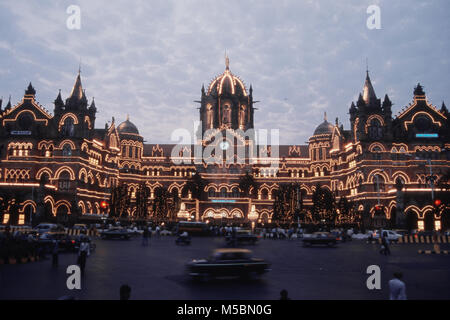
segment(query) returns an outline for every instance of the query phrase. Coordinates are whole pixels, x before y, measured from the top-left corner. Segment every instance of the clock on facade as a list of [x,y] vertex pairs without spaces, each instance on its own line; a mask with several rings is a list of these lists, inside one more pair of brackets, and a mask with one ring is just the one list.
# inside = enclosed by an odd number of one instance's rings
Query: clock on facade
[[229,142],[227,141],[222,141],[221,143],[220,141],[219,147],[223,150],[227,150],[229,147]]

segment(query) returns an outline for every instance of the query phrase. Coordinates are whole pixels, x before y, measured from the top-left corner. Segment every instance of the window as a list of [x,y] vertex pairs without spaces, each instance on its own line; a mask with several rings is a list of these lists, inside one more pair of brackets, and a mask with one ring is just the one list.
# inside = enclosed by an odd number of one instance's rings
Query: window
[[59,182],[58,184],[59,190],[64,191],[66,191],[70,189],[70,176],[68,172],[66,171],[65,171],[61,173],[59,177]]
[[66,136],[72,137],[74,134],[74,122],[73,118],[69,117],[65,120],[63,127],[62,128],[62,134]]
[[373,179],[374,191],[377,192],[384,192],[385,184],[384,178],[380,175],[375,175]]
[[414,125],[417,131],[417,132],[421,133],[428,132],[432,127],[432,123],[429,117],[428,117],[424,115],[419,115],[414,121]]
[[65,144],[63,147],[63,156],[68,157],[72,156],[72,149],[70,145],[69,144]]
[[369,127],[368,130],[369,137],[372,139],[377,140],[381,139],[383,136],[383,128],[379,120],[377,119],[373,119],[371,122]]

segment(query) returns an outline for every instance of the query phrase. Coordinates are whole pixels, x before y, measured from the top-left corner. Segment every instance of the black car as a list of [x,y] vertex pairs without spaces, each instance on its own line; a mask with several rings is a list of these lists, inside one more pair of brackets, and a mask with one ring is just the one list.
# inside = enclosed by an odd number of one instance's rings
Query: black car
[[258,241],[258,237],[249,230],[238,230],[235,234],[227,235],[225,239],[228,245],[244,244],[248,243],[253,245]]
[[302,240],[304,245],[306,246],[310,246],[315,244],[319,244],[324,245],[333,246],[337,244],[337,237],[331,233],[327,232],[316,232],[311,235],[311,236],[303,238]]
[[74,251],[75,240],[69,235],[64,232],[48,232],[41,235],[37,240],[38,244],[47,252],[52,252],[56,241],[58,241],[58,245],[59,251]]
[[187,271],[190,276],[195,279],[205,279],[225,277],[235,277],[256,278],[269,271],[270,264],[262,259],[251,258],[251,251],[246,249],[215,249],[209,259],[193,260],[187,264]]
[[118,228],[113,228],[111,229],[102,231],[100,234],[101,238],[104,239],[118,239],[129,240],[130,238],[130,234],[126,229]]

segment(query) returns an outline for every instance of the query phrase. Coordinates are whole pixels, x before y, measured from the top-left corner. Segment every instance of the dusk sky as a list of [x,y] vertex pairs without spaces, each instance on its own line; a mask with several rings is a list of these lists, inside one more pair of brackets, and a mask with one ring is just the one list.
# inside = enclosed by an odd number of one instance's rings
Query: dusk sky
[[[192,129],[193,121],[200,119],[195,101],[200,99],[202,83],[206,87],[213,78],[225,70],[224,53],[228,52],[231,72],[241,78],[248,88],[252,83],[254,99],[260,101],[256,106],[255,127],[262,129],[280,129],[280,143],[285,144],[304,144],[327,112],[329,121],[334,123],[336,117],[349,129],[348,110],[352,101],[356,101],[364,83],[367,57],[371,77],[377,96],[383,98],[386,92],[394,104],[394,115],[412,101],[414,86],[419,82],[423,85],[429,101],[440,109],[443,100],[450,104],[450,18],[450,4],[449,0],[411,1],[318,1],[314,0],[296,1],[166,1],[10,1],[0,0],[0,94],[3,98],[3,108],[11,94],[13,105],[20,101],[29,82],[36,88],[38,102],[53,113],[53,102],[61,88],[64,100],[68,96],[76,78],[80,61],[82,80],[89,102],[94,96],[98,111],[96,127],[101,128],[114,116],[117,124],[125,120],[128,113],[147,143],[169,143],[172,131],[178,128]],[[368,6],[376,4],[381,8],[381,30],[368,30],[366,22],[370,15],[366,11]],[[81,30],[69,30],[65,22],[70,15],[66,11],[71,4],[81,8]]]

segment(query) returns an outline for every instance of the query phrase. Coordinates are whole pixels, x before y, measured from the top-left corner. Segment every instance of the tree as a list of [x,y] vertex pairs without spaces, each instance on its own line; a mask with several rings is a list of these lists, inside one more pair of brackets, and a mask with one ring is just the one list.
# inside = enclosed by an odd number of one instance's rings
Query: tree
[[250,195],[250,190],[253,188],[254,195],[257,189],[257,184],[252,175],[251,176],[247,170],[245,174],[245,175],[240,177],[239,183],[239,187],[243,192],[246,197]]
[[162,221],[166,219],[168,215],[169,211],[169,200],[171,196],[167,189],[163,187],[159,187],[155,189],[154,195],[154,199],[152,203],[152,206],[153,218],[156,224],[158,221]]
[[278,189],[275,194],[273,209],[274,211],[272,218],[272,220],[285,220],[292,221],[300,217],[301,196],[300,187],[298,184],[282,184]]
[[131,201],[131,192],[128,191],[128,186],[124,183],[122,183],[112,188],[110,200],[110,216],[118,218],[120,217],[124,217],[128,216],[127,212],[130,207]]
[[191,192],[192,198],[196,199],[196,220],[199,220],[199,201],[204,198],[205,192],[204,194],[204,189],[207,184],[207,181],[201,177],[201,175],[197,172],[195,172],[195,174],[191,176],[188,180],[186,185],[187,189]]
[[138,188],[136,192],[136,199],[135,203],[136,209],[135,214],[135,218],[140,219],[146,219],[148,215],[148,208],[149,204],[150,192],[149,188],[144,184],[146,183],[141,183]]
[[322,187],[318,183],[312,197],[313,207],[312,218],[317,222],[324,220],[328,222],[335,222],[336,215],[335,210],[335,198],[332,192],[327,188]]

